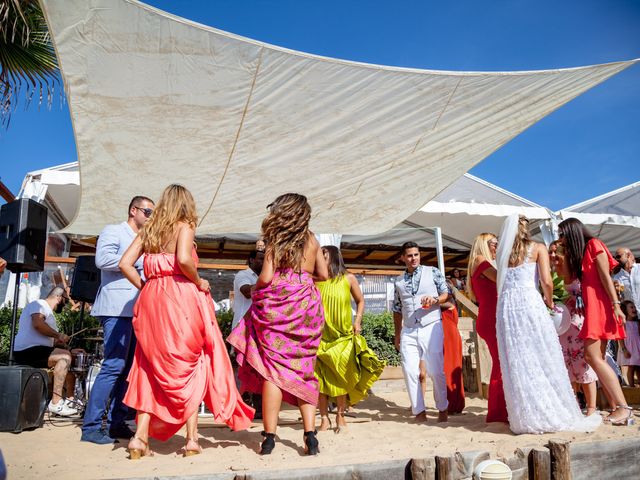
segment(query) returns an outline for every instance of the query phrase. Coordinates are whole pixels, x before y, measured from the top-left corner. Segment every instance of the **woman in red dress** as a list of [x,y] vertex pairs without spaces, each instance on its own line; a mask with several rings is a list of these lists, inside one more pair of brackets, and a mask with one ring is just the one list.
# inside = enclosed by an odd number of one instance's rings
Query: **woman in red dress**
[[[128,448],[131,460],[152,454],[148,446],[148,436],[164,441],[171,437],[186,423],[186,440],[184,456],[201,453],[197,431],[197,412],[203,400],[218,421],[225,423],[235,430],[247,429],[252,421],[254,411],[243,402],[237,389],[231,364],[216,319],[208,281],[199,277],[194,242],[197,219],[194,200],[189,191],[180,185],[171,185],[165,189],[152,217],[145,225],[121,259],[119,266],[123,273],[141,292],[134,308],[133,327],[138,341],[131,370],[128,378],[129,386],[123,402],[138,411],[136,433],[129,443]],[[134,264],[143,253],[146,283],[142,280]]]
[[610,273],[613,267],[617,265],[604,243],[594,237],[580,221],[570,217],[559,224],[559,239],[565,250],[564,260],[568,271],[573,278],[578,278],[581,282],[584,305],[584,323],[579,335],[584,341],[584,358],[596,373],[605,395],[614,411],[604,420],[615,425],[633,425],[633,409],[628,406],[616,375],[605,359],[607,341],[625,338],[624,324],[625,320]]
[[497,297],[495,258],[498,243],[495,235],[491,233],[482,233],[475,238],[471,251],[467,273],[467,292],[472,300],[478,301],[479,309],[476,324],[476,330],[478,334],[487,344],[492,360],[492,367],[488,392],[488,403],[487,422],[508,422],[508,417],[501,373],[496,332],[496,319]]

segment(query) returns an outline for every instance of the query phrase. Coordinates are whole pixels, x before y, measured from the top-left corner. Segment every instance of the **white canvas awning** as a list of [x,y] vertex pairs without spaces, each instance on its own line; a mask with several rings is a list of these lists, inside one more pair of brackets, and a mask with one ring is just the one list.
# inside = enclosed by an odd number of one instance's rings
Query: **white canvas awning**
[[558,212],[559,216],[563,219],[570,218],[577,218],[582,222],[612,250],[622,247],[629,247],[635,254],[640,254],[640,182],[636,182],[629,185],[569,207]]
[[67,232],[96,235],[105,224],[120,221],[131,197],[139,193],[157,199],[164,186],[173,182],[184,183],[194,194],[201,219],[199,235],[259,231],[265,206],[279,194],[294,190],[308,196],[314,209],[312,227],[317,232],[372,234],[388,230],[403,221],[477,163],[537,121],[575,97],[631,65],[638,60],[577,68],[528,72],[451,72],[396,68],[331,59],[276,47],[185,20],[132,0],[41,0],[60,62],[72,118],[80,164],[81,206]]
[[345,236],[342,240],[351,243],[372,243],[370,239],[376,239],[379,244],[400,245],[409,239],[425,246],[435,246],[435,241],[430,234],[434,227],[441,228],[444,246],[459,249],[468,249],[477,235],[483,232],[498,233],[505,218],[514,213],[525,215],[531,220],[546,220],[551,218],[550,210],[479,178],[467,173],[459,178],[432,200],[415,212],[405,221],[390,231],[373,237]]

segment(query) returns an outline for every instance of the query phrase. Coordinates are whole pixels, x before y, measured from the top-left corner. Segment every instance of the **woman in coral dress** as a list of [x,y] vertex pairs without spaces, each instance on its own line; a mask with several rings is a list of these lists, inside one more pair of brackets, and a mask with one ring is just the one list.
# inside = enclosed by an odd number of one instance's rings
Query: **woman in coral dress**
[[476,329],[479,336],[486,342],[492,361],[492,366],[488,391],[488,403],[487,422],[508,422],[508,416],[503,387],[502,375],[500,365],[496,332],[496,318],[497,296],[495,258],[498,242],[496,236],[491,233],[482,233],[475,238],[469,258],[467,292],[472,300],[478,300],[478,317],[476,321]]
[[[328,415],[328,402],[330,398],[335,399],[337,404],[336,421],[336,434],[346,427],[345,412],[347,404],[354,405],[367,396],[369,389],[382,373],[385,365],[367,345],[366,340],[360,335],[362,316],[364,312],[364,298],[355,276],[347,272],[339,249],[334,246],[323,246],[322,250],[328,265],[330,279],[317,284],[321,295],[325,314],[325,323],[318,351],[315,372],[319,382],[319,409],[321,416],[321,424],[319,430],[327,430],[331,425]],[[355,323],[352,315],[351,302],[352,296],[356,304]]]
[[616,262],[603,242],[593,236],[579,220],[570,217],[559,224],[559,239],[565,250],[565,265],[570,275],[580,280],[585,308],[583,325],[579,336],[584,340],[586,361],[592,367],[596,374],[610,405],[614,410],[605,421],[615,425],[633,425],[633,412],[627,403],[615,373],[605,360],[607,341],[626,338],[623,325],[625,320],[610,273]]
[[[244,404],[236,387],[232,367],[217,323],[207,280],[199,278],[194,243],[196,217],[194,200],[189,191],[180,185],[171,185],[165,189],[153,215],[121,259],[120,270],[141,292],[134,308],[133,327],[138,341],[131,370],[128,378],[129,386],[123,402],[138,411],[136,435],[129,442],[128,450],[132,459],[151,454],[148,445],[149,436],[165,442],[187,423],[184,456],[200,453],[197,431],[197,415],[201,401],[205,402],[217,421],[225,423],[235,430],[247,429],[252,422],[253,410]],[[144,253],[144,270],[146,282],[142,280],[134,266],[135,261]]]
[[[444,368],[447,386],[448,414],[458,414],[462,412],[465,406],[465,397],[462,372],[462,339],[458,326],[459,317],[456,302],[452,294],[451,294],[446,302],[441,305],[442,322],[444,337]],[[451,290],[452,286],[448,280],[448,285]]]
[[264,441],[261,446],[261,454],[270,454],[275,446],[275,437],[282,400],[299,407],[303,421],[305,453],[314,455],[320,452],[315,432],[315,416],[318,399],[318,382],[314,374],[315,360],[324,322],[322,300],[313,280],[326,280],[328,276],[327,266],[318,242],[308,227],[311,209],[304,195],[290,193],[279,196],[269,207],[269,212],[261,225],[266,248],[264,263],[252,297],[252,306],[228,337],[229,343],[235,348],[239,367],[238,374],[243,390],[262,394],[263,406]]

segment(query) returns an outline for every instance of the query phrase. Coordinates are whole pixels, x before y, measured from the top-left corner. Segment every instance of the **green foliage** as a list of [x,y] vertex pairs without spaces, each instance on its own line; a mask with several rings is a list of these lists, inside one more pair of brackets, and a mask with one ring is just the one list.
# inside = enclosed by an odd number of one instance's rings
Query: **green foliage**
[[232,310],[229,310],[225,312],[216,312],[216,316],[222,335],[225,340],[231,332],[231,327],[234,314]]
[[385,312],[380,314],[365,313],[362,322],[362,334],[366,340],[369,347],[374,350],[379,358],[386,361],[388,366],[396,366],[400,364],[400,357],[394,346],[395,336],[395,330],[392,312]]
[[[0,310],[0,363],[5,363],[8,361],[8,357],[10,345],[10,335],[12,312],[12,308],[8,307],[2,307]],[[19,317],[21,310],[18,310],[16,321]]]
[[555,272],[552,273],[553,287],[553,301],[556,303],[560,302],[564,304],[569,297],[569,293],[565,290],[564,280]]

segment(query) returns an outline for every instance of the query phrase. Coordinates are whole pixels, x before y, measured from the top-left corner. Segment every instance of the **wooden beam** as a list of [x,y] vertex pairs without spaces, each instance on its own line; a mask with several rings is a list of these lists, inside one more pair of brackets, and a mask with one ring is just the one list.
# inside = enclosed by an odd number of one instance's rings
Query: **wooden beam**
[[368,256],[375,251],[375,249],[367,248],[366,250],[361,253],[357,256],[356,256],[354,260],[356,261],[364,259]]
[[1,181],[0,182],[0,195],[6,202],[10,202],[14,200],[15,200],[15,196],[5,184]]
[[554,480],[572,480],[570,450],[570,442],[565,440],[550,440],[548,446],[550,452],[551,464],[551,478]]

